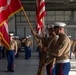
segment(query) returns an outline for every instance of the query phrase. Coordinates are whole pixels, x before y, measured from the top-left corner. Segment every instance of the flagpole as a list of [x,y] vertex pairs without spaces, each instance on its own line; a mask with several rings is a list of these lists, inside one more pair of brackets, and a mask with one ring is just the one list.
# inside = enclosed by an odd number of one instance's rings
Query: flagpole
[[[45,22],[44,18],[45,20],[44,16],[46,15],[45,6],[45,0],[37,0],[37,13],[38,11],[37,15],[38,19],[37,17],[37,21],[39,25],[37,26],[41,26],[39,28],[41,29],[41,33],[45,38]],[[44,43],[42,43],[43,47],[41,50],[42,50],[41,55],[41,59],[40,57],[39,64],[37,74],[38,75],[43,75],[43,69],[44,69],[43,65],[45,64],[46,52],[44,50]],[[45,41],[45,40],[44,39],[44,41]]]
[[[23,7],[23,12],[26,19],[32,32],[33,32],[33,28],[30,22],[24,9]],[[36,41],[39,46],[39,44],[35,34],[33,34]]]

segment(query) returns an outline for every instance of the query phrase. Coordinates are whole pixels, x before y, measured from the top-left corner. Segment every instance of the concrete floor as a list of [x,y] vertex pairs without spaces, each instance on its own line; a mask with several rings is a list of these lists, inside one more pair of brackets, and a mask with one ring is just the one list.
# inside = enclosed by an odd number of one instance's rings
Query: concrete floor
[[[38,57],[38,53],[36,52],[32,52],[32,57],[28,60],[24,59],[24,53],[22,52],[21,51],[20,56],[19,58],[15,58],[15,72],[11,73],[12,72],[3,72],[5,71],[7,66],[7,62],[6,58],[2,58],[0,61],[0,75],[37,75],[38,63],[39,62]],[[76,75],[76,65],[74,64],[76,64],[75,60],[76,61],[74,58],[74,56],[73,59],[71,59],[72,66],[71,64],[72,67],[70,72],[69,75]],[[47,75],[46,72],[45,68],[44,71],[44,75]]]

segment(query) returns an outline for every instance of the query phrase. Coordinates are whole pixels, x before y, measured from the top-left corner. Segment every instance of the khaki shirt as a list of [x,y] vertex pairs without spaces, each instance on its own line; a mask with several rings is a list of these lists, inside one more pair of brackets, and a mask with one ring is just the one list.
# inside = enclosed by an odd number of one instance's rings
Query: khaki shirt
[[55,36],[51,38],[51,36],[48,44],[48,48],[46,60],[46,64],[47,64],[51,63],[50,64],[51,69],[54,65],[56,61],[56,58],[51,54],[52,50],[49,50],[53,48],[57,41],[59,37],[58,36],[58,35]]
[[17,48],[21,48],[21,41],[17,39],[16,41],[17,43]]
[[74,54],[76,51],[76,40],[74,42],[73,40],[72,50]]
[[26,38],[21,41],[26,44],[24,45],[27,46],[32,47],[33,43],[31,39],[29,39],[31,38],[27,39]]
[[12,39],[10,42],[10,50],[16,50],[17,52],[17,42],[16,41]]
[[71,46],[69,37],[65,34],[59,34],[59,38],[54,46],[54,47],[51,48],[51,54],[56,57],[57,60],[60,60],[69,59],[70,47]]

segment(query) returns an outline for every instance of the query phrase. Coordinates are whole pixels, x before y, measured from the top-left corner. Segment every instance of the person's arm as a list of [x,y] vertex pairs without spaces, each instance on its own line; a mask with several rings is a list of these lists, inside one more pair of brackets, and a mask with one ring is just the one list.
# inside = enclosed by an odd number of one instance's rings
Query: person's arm
[[72,47],[72,51],[75,55],[75,50],[76,42],[74,40]]
[[16,40],[14,45],[15,47],[15,56],[17,53],[17,49],[18,49]]
[[26,38],[22,40],[22,42],[23,44],[26,40]]
[[37,38],[42,39],[42,36],[37,33],[33,30],[32,32]]

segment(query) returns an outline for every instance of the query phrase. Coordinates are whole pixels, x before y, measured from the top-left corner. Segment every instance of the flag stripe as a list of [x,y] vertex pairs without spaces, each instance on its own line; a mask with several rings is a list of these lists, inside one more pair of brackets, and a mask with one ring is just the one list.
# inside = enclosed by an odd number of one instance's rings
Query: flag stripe
[[45,0],[37,0],[37,7],[36,14],[37,26],[37,30],[39,31],[40,30],[41,31],[43,27],[43,20],[42,20],[45,15],[46,15],[45,6]]
[[42,16],[46,14],[45,10],[43,13],[42,11],[42,13],[38,19],[38,23],[44,16]]

